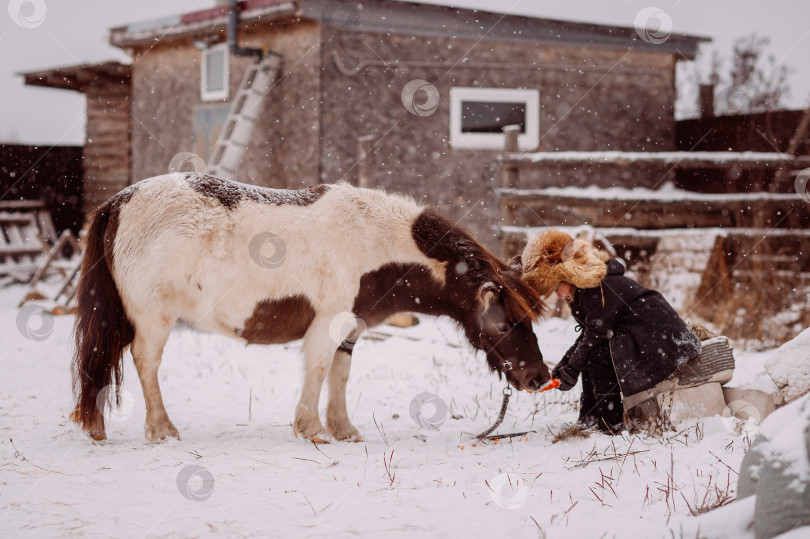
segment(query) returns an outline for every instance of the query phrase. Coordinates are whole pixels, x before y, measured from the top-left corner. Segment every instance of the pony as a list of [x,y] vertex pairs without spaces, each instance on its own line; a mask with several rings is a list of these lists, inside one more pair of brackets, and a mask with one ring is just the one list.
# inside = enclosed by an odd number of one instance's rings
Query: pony
[[[129,346],[141,383],[146,405],[145,438],[151,442],[179,436],[164,407],[158,376],[164,346],[177,320],[253,344],[276,344],[302,339],[304,382],[293,425],[295,435],[315,441],[362,439],[346,413],[346,390],[354,344],[365,331],[401,311],[451,317],[462,329],[473,348],[484,351],[489,367],[518,389],[539,389],[550,377],[531,325],[543,312],[543,301],[522,279],[521,267],[505,264],[464,230],[431,208],[420,205],[408,197],[339,183],[294,190],[274,189],[238,183],[199,173],[175,173],[142,180],[111,197],[97,210],[90,224],[77,293],[77,311],[74,330],[76,346],[72,367],[75,407],[71,418],[96,440],[105,439],[104,409],[119,402],[124,353]],[[325,429],[318,414],[320,394],[326,378],[329,390]]]

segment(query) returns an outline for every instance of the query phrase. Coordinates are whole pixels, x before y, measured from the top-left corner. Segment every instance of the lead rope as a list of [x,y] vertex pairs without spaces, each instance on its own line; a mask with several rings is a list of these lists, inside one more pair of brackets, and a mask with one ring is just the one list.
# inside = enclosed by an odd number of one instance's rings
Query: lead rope
[[[499,427],[505,416],[512,391],[511,387],[507,384],[503,391],[503,403],[498,417],[494,424],[486,431],[476,436],[476,439],[481,440],[485,438],[491,440],[495,440],[520,436],[536,432],[534,430],[509,434],[493,435],[489,434]],[[531,393],[540,393],[560,387],[560,380],[552,377],[545,386],[538,390]]]
[[475,437],[479,440],[487,437],[500,426],[504,419],[512,392],[511,387],[507,384],[503,391],[503,401],[501,409],[498,417],[494,424],[488,429]]

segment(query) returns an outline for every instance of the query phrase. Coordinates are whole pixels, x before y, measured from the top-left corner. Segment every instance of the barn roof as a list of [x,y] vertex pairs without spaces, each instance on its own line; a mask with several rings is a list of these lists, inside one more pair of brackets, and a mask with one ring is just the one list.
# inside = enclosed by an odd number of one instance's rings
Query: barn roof
[[[470,9],[388,0],[367,0],[361,3],[344,0],[246,0],[239,3],[240,19],[243,24],[279,20],[312,20],[350,32],[368,32],[441,37],[452,36],[461,39],[520,42],[568,46],[586,46],[626,50],[630,49],[675,55],[684,59],[692,59],[696,56],[698,45],[710,38],[673,33],[662,43],[652,43],[641,39],[635,28],[582,23],[506,14]],[[228,6],[217,7],[170,17],[135,23],[111,29],[110,43],[121,48],[153,45],[155,38],[163,40],[181,37],[196,37],[224,30],[227,22]]]
[[129,83],[131,66],[114,61],[107,61],[93,64],[81,64],[20,73],[24,78],[25,84],[30,85],[71,90],[83,92],[91,86],[125,84]]

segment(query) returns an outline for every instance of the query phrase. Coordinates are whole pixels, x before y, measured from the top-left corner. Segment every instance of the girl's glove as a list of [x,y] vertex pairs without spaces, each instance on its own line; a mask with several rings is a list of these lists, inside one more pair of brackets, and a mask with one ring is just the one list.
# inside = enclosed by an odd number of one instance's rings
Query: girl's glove
[[563,391],[567,391],[571,389],[576,385],[579,375],[579,371],[567,364],[560,363],[551,371],[551,377],[559,379],[560,383],[559,389]]

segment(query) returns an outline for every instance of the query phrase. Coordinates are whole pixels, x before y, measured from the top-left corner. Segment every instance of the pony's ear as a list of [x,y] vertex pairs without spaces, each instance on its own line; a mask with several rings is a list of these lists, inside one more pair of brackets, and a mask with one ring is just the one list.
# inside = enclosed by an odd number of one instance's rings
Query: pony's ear
[[483,314],[487,313],[493,300],[497,297],[499,289],[495,283],[491,282],[485,282],[479,289],[478,295],[481,308],[481,313]]
[[514,256],[509,260],[507,264],[512,268],[518,271],[522,271],[522,259],[521,255],[517,255],[515,256]]

